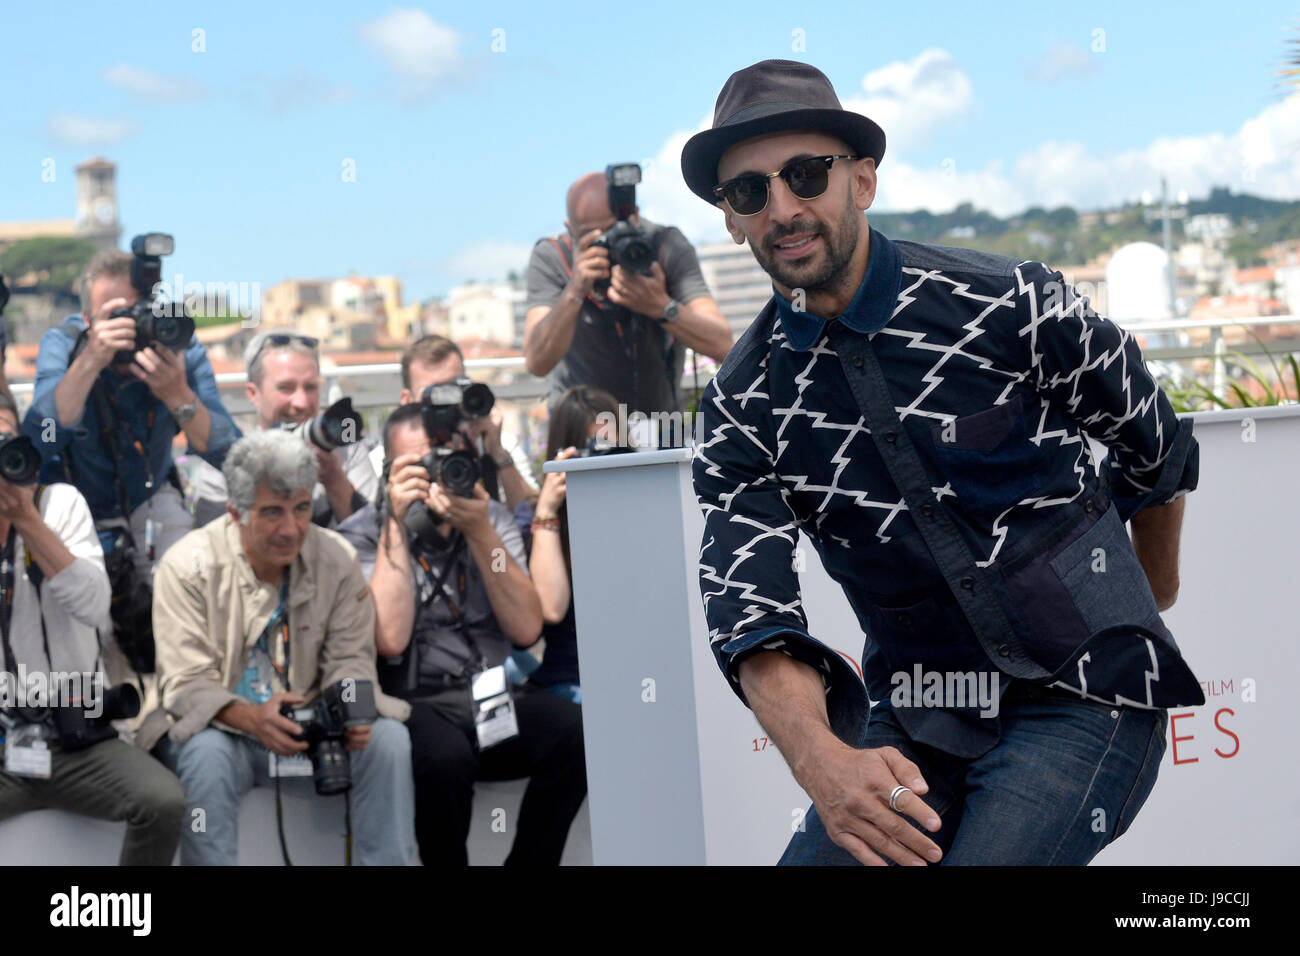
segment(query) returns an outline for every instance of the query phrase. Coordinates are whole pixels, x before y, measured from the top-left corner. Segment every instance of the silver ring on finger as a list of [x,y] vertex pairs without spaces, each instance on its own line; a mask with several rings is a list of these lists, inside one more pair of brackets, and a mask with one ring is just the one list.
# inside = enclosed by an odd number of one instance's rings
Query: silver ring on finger
[[904,793],[911,793],[912,791],[906,786],[898,785],[891,793],[889,800],[889,806],[892,811],[898,812],[897,800]]

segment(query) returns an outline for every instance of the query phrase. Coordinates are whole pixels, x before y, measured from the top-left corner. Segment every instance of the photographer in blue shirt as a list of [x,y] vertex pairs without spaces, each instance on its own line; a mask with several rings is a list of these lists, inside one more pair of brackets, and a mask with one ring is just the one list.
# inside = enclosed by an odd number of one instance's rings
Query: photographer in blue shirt
[[[217,468],[240,432],[222,404],[205,350],[192,336],[183,352],[152,342],[137,341],[137,318],[115,314],[148,297],[133,284],[133,262],[142,257],[115,250],[96,255],[83,273],[80,286],[84,311],[45,333],[40,343],[33,401],[23,421],[23,432],[34,441],[44,457],[42,482],[69,481],[85,496],[96,524],[114,585],[114,613],[121,641],[120,600],[140,591],[124,578],[133,569],[136,581],[149,584],[158,558],[192,527],[192,519],[182,499],[172,457],[173,439],[182,430],[191,449]],[[143,674],[152,670],[152,641],[146,654],[130,663]],[[137,601],[136,617],[143,627],[148,621],[148,605]]]

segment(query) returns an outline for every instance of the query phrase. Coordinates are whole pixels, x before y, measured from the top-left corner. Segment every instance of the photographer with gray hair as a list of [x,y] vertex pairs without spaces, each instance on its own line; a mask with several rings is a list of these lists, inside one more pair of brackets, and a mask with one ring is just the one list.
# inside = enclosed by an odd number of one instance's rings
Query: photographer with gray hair
[[154,615],[161,703],[136,734],[139,746],[153,749],[184,783],[190,809],[203,809],[207,821],[201,833],[186,826],[181,843],[182,864],[234,864],[237,860],[239,802],[252,785],[283,776],[314,775],[318,794],[350,791],[359,864],[407,865],[414,851],[412,771],[406,703],[380,693],[376,686],[374,605],[353,548],[336,533],[313,524],[311,494],[319,476],[316,454],[294,434],[273,430],[249,434],[233,446],[222,469],[231,496],[226,516],[186,535],[162,558],[155,578]]

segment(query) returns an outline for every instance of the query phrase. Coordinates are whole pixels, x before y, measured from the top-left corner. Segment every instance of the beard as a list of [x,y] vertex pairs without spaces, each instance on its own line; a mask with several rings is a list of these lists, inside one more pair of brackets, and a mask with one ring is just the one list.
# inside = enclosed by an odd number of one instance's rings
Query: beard
[[[808,293],[839,291],[847,276],[860,234],[863,218],[851,205],[832,227],[817,222],[796,220],[787,226],[774,227],[759,245],[751,242],[751,249],[761,268],[778,284],[789,289],[801,288]],[[824,254],[819,251],[801,260],[781,260],[774,252],[775,245],[798,234],[815,234],[823,240]]]

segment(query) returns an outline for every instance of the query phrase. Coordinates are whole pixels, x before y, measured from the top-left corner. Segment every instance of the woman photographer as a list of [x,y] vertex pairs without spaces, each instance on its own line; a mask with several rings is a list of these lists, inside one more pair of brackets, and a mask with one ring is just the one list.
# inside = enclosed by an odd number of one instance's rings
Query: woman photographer
[[[511,659],[527,682],[577,703],[581,703],[575,621],[571,584],[572,570],[568,529],[565,473],[546,474],[539,495],[520,504],[515,514],[529,552],[529,573],[541,603],[544,621],[542,661],[539,665],[529,650],[517,651]],[[619,405],[610,393],[586,385],[568,389],[550,413],[546,446],[550,457],[558,461],[574,457],[594,437],[613,443]],[[608,413],[608,424],[597,421],[600,413]]]

